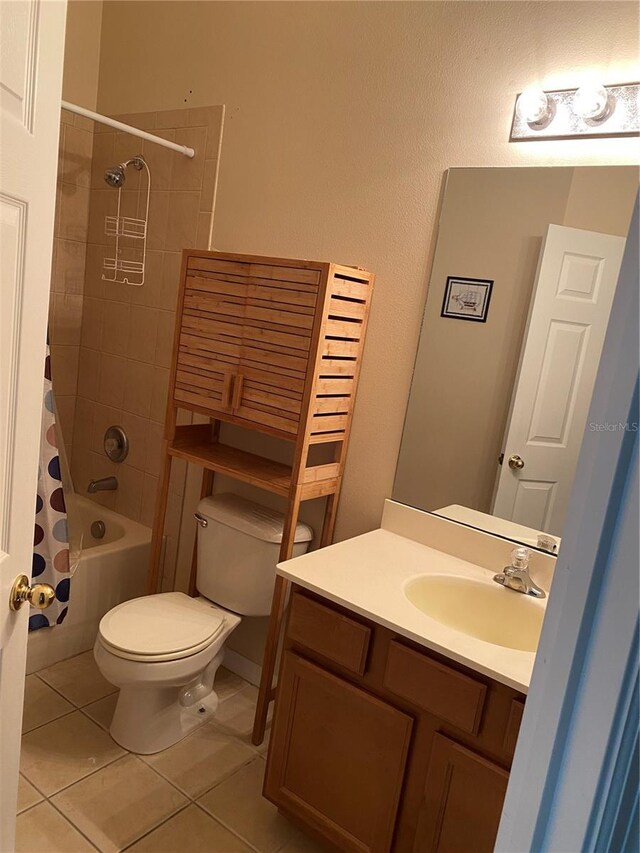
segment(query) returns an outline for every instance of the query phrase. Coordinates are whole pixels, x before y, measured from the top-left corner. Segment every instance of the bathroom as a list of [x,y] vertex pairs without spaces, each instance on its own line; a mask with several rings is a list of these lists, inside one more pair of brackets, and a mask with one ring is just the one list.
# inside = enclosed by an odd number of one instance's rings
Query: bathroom
[[[62,481],[69,518],[69,564],[57,602],[41,612],[31,609],[31,631],[16,668],[27,671],[16,849],[54,851],[148,849],[299,851],[329,849],[466,849],[409,841],[419,798],[410,774],[395,806],[398,816],[390,837],[365,838],[362,795],[319,796],[326,810],[362,806],[343,833],[291,805],[297,794],[284,792],[282,754],[290,742],[267,699],[266,735],[256,744],[254,722],[272,626],[268,607],[246,614],[225,642],[224,664],[215,672],[212,717],[172,746],[151,753],[123,747],[108,734],[119,694],[96,665],[93,648],[101,619],[119,604],[148,594],[150,561],[158,570],[154,593],[194,593],[194,549],[217,525],[207,515],[208,531],[194,520],[203,491],[202,468],[174,454],[169,477],[163,459],[174,333],[183,277],[182,250],[349,264],[376,275],[357,392],[332,539],[337,544],[391,530],[397,505],[411,507],[430,530],[425,545],[500,573],[516,544],[529,546],[531,575],[547,592],[566,523],[584,426],[611,307],[606,307],[578,433],[553,510],[540,489],[527,492],[516,531],[506,512],[490,511],[519,470],[495,460],[519,455],[504,432],[518,403],[527,320],[547,225],[613,236],[619,266],[637,189],[638,138],[603,131],[580,138],[550,134],[510,141],[516,96],[534,85],[550,93],[597,80],[609,86],[638,81],[637,6],[628,2],[248,3],[70,0],[56,20],[42,19],[61,55],[49,84],[61,99],[196,152],[193,158],[67,109],[57,110],[55,158],[39,166],[44,187],[57,172],[51,258],[40,267],[50,284],[49,309],[34,300],[34,330],[48,328]],[[353,629],[349,651],[371,630],[369,661],[377,661],[378,625],[397,625],[334,590],[331,615],[312,573],[328,539],[323,534],[328,498],[304,500],[296,530],[312,551],[287,569],[297,603],[277,635],[288,656],[309,645],[290,636],[297,608],[300,630],[338,612]],[[145,221],[144,282],[110,280],[115,238],[104,226],[122,201],[122,216]],[[220,443],[292,466],[292,447],[271,431],[248,431],[230,419],[221,424]],[[286,514],[287,497],[217,470],[212,492],[233,494]],[[508,717],[506,689],[525,694],[527,685],[513,673],[486,704],[484,728],[490,730],[490,707]],[[343,663],[332,674],[380,702],[390,696]],[[289,772],[321,781],[325,773],[309,732],[310,749]],[[210,420],[200,412],[177,407],[175,430],[203,429]],[[475,670],[491,698],[497,655]],[[450,547],[442,524],[456,524],[455,548],[487,553],[486,562]],[[105,182],[105,171],[128,161],[121,190]],[[118,248],[135,264],[142,261],[138,242],[125,236]],[[13,831],[2,794],[3,843],[11,851]],[[586,351],[568,337],[558,345],[563,360]],[[469,293],[482,299],[480,322],[469,322]],[[416,713],[408,750],[420,745],[423,717]],[[390,703],[404,717],[416,702],[405,698]],[[318,650],[306,656],[322,671],[328,654]],[[516,608],[539,601],[505,592]],[[534,718],[525,717],[521,763]],[[285,685],[308,671],[280,670]],[[154,521],[164,484],[163,529]],[[469,657],[459,653],[458,670],[469,678]],[[502,836],[497,849],[523,849]],[[322,720],[309,716],[310,733],[321,731]],[[511,763],[500,752],[496,763],[505,773]],[[402,526],[392,535],[421,539]],[[477,750],[489,760],[497,755],[481,743]],[[520,448],[527,475],[533,462]],[[334,462],[319,452],[316,466]],[[406,628],[413,643],[421,630]]]

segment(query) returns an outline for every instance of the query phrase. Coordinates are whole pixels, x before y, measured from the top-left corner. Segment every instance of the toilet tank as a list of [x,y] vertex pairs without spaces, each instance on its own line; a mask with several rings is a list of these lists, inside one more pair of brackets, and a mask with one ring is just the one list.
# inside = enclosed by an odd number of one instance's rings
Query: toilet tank
[[[198,505],[199,523],[197,533],[197,565],[196,586],[201,595],[229,610],[248,616],[268,616],[270,612],[275,575],[283,533],[284,521],[283,514],[234,494],[227,493],[203,498]],[[308,525],[298,522],[292,556],[299,556],[307,551],[314,532]]]

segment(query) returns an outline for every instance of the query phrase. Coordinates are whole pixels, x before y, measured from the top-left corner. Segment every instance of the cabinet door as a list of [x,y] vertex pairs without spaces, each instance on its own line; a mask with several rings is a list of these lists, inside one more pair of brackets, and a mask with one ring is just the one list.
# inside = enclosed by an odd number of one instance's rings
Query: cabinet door
[[221,260],[190,255],[187,265],[176,371],[174,397],[175,401],[203,411],[231,413],[233,384],[240,360],[243,324],[246,306],[247,286],[243,278],[232,273],[236,266]]
[[425,787],[424,803],[420,815],[413,853],[470,853],[492,853],[494,847],[508,781],[508,771],[441,735],[435,734]]
[[253,263],[248,265],[246,278],[247,294],[240,365],[234,388],[233,402],[234,414],[240,418],[294,435],[298,430],[318,295],[320,270],[274,266]]
[[413,723],[412,718],[291,652],[285,652],[281,669],[276,713],[265,782],[265,795],[284,810],[318,831],[343,851],[388,851],[391,847]]

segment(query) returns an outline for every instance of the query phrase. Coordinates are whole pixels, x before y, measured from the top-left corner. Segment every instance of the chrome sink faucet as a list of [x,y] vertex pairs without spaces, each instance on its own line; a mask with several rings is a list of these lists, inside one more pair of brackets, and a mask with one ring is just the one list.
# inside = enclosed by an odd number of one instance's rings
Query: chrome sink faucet
[[90,480],[87,489],[88,494],[93,494],[99,491],[106,490],[117,490],[118,486],[118,482],[115,476],[110,476],[102,478]]
[[528,570],[528,566],[531,552],[528,548],[522,547],[517,547],[512,552],[512,564],[504,568],[502,572],[494,575],[493,580],[509,589],[538,598],[545,598],[546,594],[544,590],[537,585],[532,579]]

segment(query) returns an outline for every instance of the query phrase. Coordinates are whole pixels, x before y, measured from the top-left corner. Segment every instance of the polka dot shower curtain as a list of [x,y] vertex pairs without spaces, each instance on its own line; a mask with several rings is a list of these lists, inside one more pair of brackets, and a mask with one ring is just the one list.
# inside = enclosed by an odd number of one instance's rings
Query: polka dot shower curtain
[[31,607],[29,622],[29,631],[61,624],[67,614],[71,576],[68,523],[62,480],[61,466],[56,427],[55,403],[51,379],[51,359],[48,345],[45,366],[44,391],[34,537],[32,569],[32,578],[38,582],[51,584],[56,591],[56,600],[45,612]]

